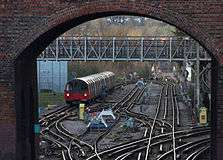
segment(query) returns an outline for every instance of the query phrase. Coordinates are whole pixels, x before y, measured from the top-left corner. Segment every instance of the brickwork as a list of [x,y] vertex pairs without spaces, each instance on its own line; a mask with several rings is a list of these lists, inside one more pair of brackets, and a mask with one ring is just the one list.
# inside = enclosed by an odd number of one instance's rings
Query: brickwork
[[219,66],[218,71],[219,75],[218,80],[218,84],[217,86],[218,88],[216,92],[217,97],[216,98],[216,130],[216,137],[215,144],[217,149],[216,156],[217,154],[217,159],[222,159],[223,153],[222,154],[223,142],[223,66]]
[[94,0],[28,0],[10,1],[4,0],[0,2],[0,85],[0,155],[0,159],[16,159],[31,159],[32,148],[34,140],[32,129],[33,124],[36,120],[33,113],[36,109],[36,83],[35,75],[36,69],[34,61],[38,54],[54,39],[59,35],[72,27],[89,20],[109,15],[120,14],[126,14],[146,16],[161,20],[174,25],[187,33],[200,42],[217,60],[214,62],[216,71],[214,83],[215,91],[213,101],[214,105],[213,114],[214,121],[213,125],[216,125],[213,131],[213,145],[215,148],[213,153],[216,158],[220,159],[222,153],[220,150],[223,146],[223,89],[223,70],[220,64],[223,64],[223,1],[215,0],[207,0],[203,1],[195,0],[191,1],[185,0]]

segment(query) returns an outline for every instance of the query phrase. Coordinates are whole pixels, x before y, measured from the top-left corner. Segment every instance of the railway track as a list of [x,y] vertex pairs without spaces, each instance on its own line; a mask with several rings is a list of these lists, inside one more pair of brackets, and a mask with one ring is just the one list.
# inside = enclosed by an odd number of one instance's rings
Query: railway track
[[[62,126],[61,122],[69,118],[70,117],[74,117],[77,115],[72,113],[73,109],[75,108],[66,107],[49,114],[45,117],[43,117],[40,121],[41,123],[48,124],[41,132],[41,134],[42,138],[52,143],[57,145],[61,150],[61,157],[65,160],[75,160],[80,158],[78,157],[85,157],[87,152],[94,150],[93,146],[90,145],[85,142],[82,141],[75,137],[72,133],[67,130]],[[76,152],[77,151],[76,155],[70,151],[74,147]],[[82,148],[86,147],[85,148],[85,149]]]
[[106,131],[99,135],[95,142],[94,146],[96,155],[99,160],[101,160],[101,158],[98,154],[98,145],[99,141],[105,137],[105,136],[109,134],[113,127],[115,127],[118,123],[122,115],[121,114],[121,113],[128,105],[132,100],[133,98],[133,100],[138,96],[136,96],[138,92],[139,91],[137,87],[135,87],[129,91],[121,100],[114,105],[113,104],[112,110],[113,108],[114,112],[117,116],[115,123],[109,128]]
[[62,156],[64,160],[70,158],[68,154],[65,153],[67,153],[69,149],[61,140],[64,140],[64,137],[63,137],[50,129],[56,124],[56,121],[71,111],[72,109],[66,106],[63,106],[63,107],[55,111],[49,113],[43,116],[39,121],[40,124],[43,128],[40,133],[41,136],[43,140],[45,140],[51,144],[51,145],[53,144],[57,146],[61,151],[61,156]]
[[[132,103],[129,103],[127,107],[124,107],[124,109],[125,113],[126,113],[131,116],[137,118],[142,119],[141,121],[143,122],[141,123],[145,123],[143,124],[147,123],[147,118],[146,120],[144,115],[139,115],[135,113],[130,111],[130,110],[133,106],[134,103],[133,102],[137,100],[144,92],[145,88],[144,88],[139,92],[138,92],[134,99],[133,98]],[[149,144],[151,139],[153,127],[155,126],[156,120],[153,120],[153,124],[152,126],[149,122],[150,130],[150,137]],[[144,135],[145,136],[147,135],[148,129],[147,129]],[[163,89],[163,87],[161,92],[160,97],[162,96]],[[159,113],[160,112],[157,112],[156,116],[156,118]],[[129,100],[131,98],[128,98],[125,102]],[[139,154],[139,157],[141,157],[141,154]],[[159,111],[159,107],[158,109],[157,111]],[[135,91],[134,94],[136,93]]]
[[[98,153],[98,155],[104,159],[113,159],[118,160],[131,159],[136,159],[140,160],[142,158],[149,159],[149,156],[145,157],[148,150],[148,156],[152,149],[165,145],[170,147],[169,151],[162,149],[162,152],[166,152],[153,159],[157,159],[161,160],[167,158],[175,160],[179,158],[179,154],[180,149],[186,146],[197,146],[199,142],[203,140],[192,141],[183,144],[179,144],[186,140],[190,141],[190,139],[198,136],[203,135],[207,136],[210,132],[210,129],[200,128],[195,129],[191,129],[184,131],[177,131],[175,126],[180,126],[180,116],[178,103],[177,101],[175,85],[169,84],[163,85],[160,95],[159,102],[158,102],[156,114],[154,118],[148,117],[148,115],[141,114],[132,112],[130,108],[134,107],[133,103],[128,105],[130,106],[125,108],[125,112],[129,115],[136,118],[143,123],[147,122],[149,127],[145,133],[145,138],[113,147]],[[171,130],[166,130],[164,133],[164,127],[161,129],[160,135],[156,136],[153,135],[153,131],[158,129],[155,124],[163,126],[168,126],[171,127]],[[197,153],[203,152],[206,147],[202,147],[193,154],[198,156]],[[95,159],[95,154],[87,159],[88,160]],[[162,120],[157,118],[159,114],[162,115]],[[206,145],[208,142],[208,138],[203,141]],[[160,112],[161,108],[162,107],[164,108],[164,113]],[[171,118],[172,125],[167,121]],[[164,99],[164,105],[160,102]],[[149,137],[146,136],[149,131]],[[168,110],[172,112],[168,114]],[[151,125],[151,120],[154,122]],[[134,157],[136,153],[138,155],[135,157]],[[141,93],[137,95],[141,95]],[[145,154],[143,157],[143,153]]]
[[[171,83],[161,83],[162,86],[159,95],[154,116],[144,113],[138,113],[133,111],[133,109],[143,95],[145,88],[140,88],[134,87],[121,99],[112,106],[113,111],[117,118],[113,125],[100,134],[95,140],[94,144],[89,144],[81,140],[81,136],[77,137],[63,126],[62,122],[72,117],[76,116],[72,111],[73,109],[65,107],[51,113],[44,115],[39,122],[46,127],[42,130],[41,135],[58,149],[58,157],[62,157],[63,160],[79,160],[83,159],[90,160],[136,160],[176,160],[180,158],[187,160],[195,160],[209,149],[210,136],[209,135],[211,131],[209,127],[199,127],[180,130],[181,122],[181,116],[176,93],[176,86]],[[131,140],[127,142],[104,149],[99,149],[100,141],[102,140],[113,131],[114,127],[119,123],[124,115],[132,117],[143,125],[145,128],[142,138]]]
[[[61,122],[73,116],[70,112],[74,109],[66,106],[64,106],[59,109],[50,113],[43,115],[43,116],[39,121],[41,125],[41,126],[45,128],[41,131],[41,135],[43,139],[44,139],[52,144],[56,145],[61,151],[61,157],[65,160],[80,159],[86,156],[86,152],[92,151],[92,149],[97,156],[97,144],[105,135],[109,133],[109,130],[108,130],[99,136],[95,143],[94,147],[82,141],[77,138],[63,126],[62,126]],[[121,100],[113,106],[113,110],[114,108],[117,115],[120,113],[118,113],[122,106],[125,106],[126,103],[131,100],[131,99],[137,92],[137,88],[135,87]],[[75,156],[71,149],[75,147],[75,151],[79,151],[78,152]],[[84,149],[84,147],[86,147],[89,149]]]
[[[148,157],[148,154],[150,147],[151,140],[154,128],[155,128],[155,124],[157,123],[157,118],[159,114],[160,110],[162,95],[163,97],[164,85],[161,90],[159,101],[157,107],[158,105],[156,112],[155,118],[150,118],[148,116],[141,114],[135,113],[130,111],[133,106],[133,103],[129,104],[129,105],[126,109],[125,107],[125,112],[129,115],[135,118],[137,118],[141,119],[141,120],[144,124],[147,123],[148,119],[148,117],[151,122],[152,119],[152,123],[153,124],[149,123],[149,126],[150,128],[146,130],[144,136],[147,136],[148,130],[150,130],[149,137],[149,141],[147,146],[146,155],[147,157],[145,159],[149,158]],[[143,89],[142,89],[140,93],[138,95],[134,100],[134,101],[140,96],[143,94],[145,88]],[[138,159],[140,159],[142,154],[141,151],[138,156]],[[158,120],[161,121],[163,126],[166,124],[164,121]],[[119,157],[116,159],[123,158],[127,157],[128,156],[121,157],[123,156]],[[169,126],[171,126],[170,123]]]
[[[104,150],[99,153],[98,154],[102,157],[108,155],[109,158],[114,157],[120,155],[124,156],[127,154],[131,153],[129,156],[142,151],[146,149],[148,143],[149,137],[145,137],[147,138],[142,138],[135,141],[133,141],[126,143]],[[176,139],[181,141],[189,138],[198,136],[210,134],[211,130],[210,128],[201,128],[199,129],[192,129],[188,130],[178,131],[175,132],[176,138]],[[171,138],[172,133],[164,133],[166,134],[159,135],[152,137],[152,141],[151,146],[154,147],[159,145],[163,143],[168,143],[172,141],[172,136]],[[92,156],[88,158],[88,160],[92,159],[96,159],[96,155],[92,155]]]
[[68,112],[74,109],[69,107],[70,106],[65,105],[60,108],[51,112],[47,113],[42,115],[39,121],[39,123],[43,125],[48,125],[44,123],[48,122],[52,122],[55,118],[56,119],[60,116],[66,112]]
[[[172,104],[171,103],[172,107],[172,135],[173,149],[172,148],[173,152],[173,160],[176,160],[177,158],[176,151],[176,147],[175,132],[175,109],[176,107],[174,102],[173,91],[173,86],[171,86],[171,91],[170,95]],[[178,117],[177,119],[179,119]]]

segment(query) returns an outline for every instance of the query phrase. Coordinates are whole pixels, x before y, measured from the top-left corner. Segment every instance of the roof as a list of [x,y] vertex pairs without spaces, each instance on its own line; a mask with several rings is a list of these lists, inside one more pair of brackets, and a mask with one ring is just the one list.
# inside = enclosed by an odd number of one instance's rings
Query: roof
[[116,75],[114,73],[109,71],[104,71],[106,72],[103,72],[87,76],[79,78],[77,78],[70,81],[79,80],[86,82],[88,84],[92,82],[92,81],[96,81],[100,79],[105,79],[106,77],[110,77]]

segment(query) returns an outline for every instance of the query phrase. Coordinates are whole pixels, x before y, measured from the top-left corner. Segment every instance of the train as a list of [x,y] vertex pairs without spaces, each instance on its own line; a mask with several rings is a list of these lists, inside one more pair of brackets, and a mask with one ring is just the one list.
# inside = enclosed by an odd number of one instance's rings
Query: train
[[84,77],[72,79],[72,80],[67,82],[65,86],[64,94],[64,98],[67,104],[70,105],[74,103],[81,103],[79,102],[87,103],[96,98],[102,96],[102,94],[103,94],[109,90],[111,90],[115,85],[115,75],[114,73],[109,71],[104,71],[106,72],[103,72],[91,75]]

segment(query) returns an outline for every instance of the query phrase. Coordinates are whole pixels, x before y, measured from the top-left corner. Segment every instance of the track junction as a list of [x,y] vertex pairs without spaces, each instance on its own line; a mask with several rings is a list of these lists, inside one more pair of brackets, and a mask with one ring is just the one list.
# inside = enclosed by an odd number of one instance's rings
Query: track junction
[[[94,130],[88,129],[78,134],[71,131],[70,128],[63,124],[67,121],[79,121],[77,108],[66,106],[61,107],[53,112],[42,115],[39,121],[42,126],[41,135],[41,153],[45,159],[82,160],[82,159],[91,160],[141,160],[196,160],[209,153],[210,134],[211,130],[208,126],[204,127],[196,126],[191,119],[190,108],[182,104],[179,100],[180,95],[178,85],[171,82],[161,82],[153,81],[142,87],[138,87],[132,84],[116,88],[108,97],[110,98],[97,103],[102,107],[107,105],[111,106],[116,118],[112,126],[102,130]],[[125,122],[129,117],[133,118],[135,127],[131,129],[122,127]],[[146,92],[153,92],[154,94],[147,95]],[[145,102],[147,97],[152,101]]]

